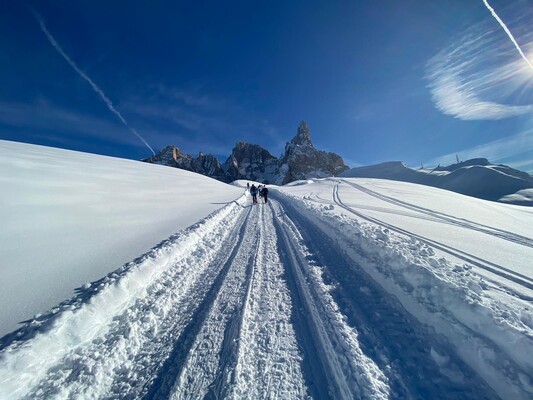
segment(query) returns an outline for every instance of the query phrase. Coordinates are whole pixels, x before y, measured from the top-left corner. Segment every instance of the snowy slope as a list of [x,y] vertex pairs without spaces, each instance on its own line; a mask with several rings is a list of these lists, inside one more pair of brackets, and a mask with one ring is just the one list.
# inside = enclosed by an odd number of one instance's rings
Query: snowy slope
[[530,191],[533,191],[533,177],[523,172],[504,165],[491,165],[487,159],[474,159],[444,167],[438,167],[434,169],[422,169],[414,170],[397,161],[362,167],[354,168],[341,174],[344,177],[376,178],[416,183],[440,188],[475,197],[487,200],[498,201],[512,204],[532,206]]
[[[382,180],[345,178],[301,181],[284,187],[270,186],[269,201],[252,206],[248,195],[242,195],[243,180],[231,189],[238,197],[178,232],[142,256],[78,290],[77,295],[67,299],[0,340],[0,398],[208,398],[445,399],[530,399],[533,394],[533,276],[530,262],[533,258],[533,209],[489,202],[425,186]],[[193,197],[181,197],[180,205],[194,209]],[[192,184],[180,189],[195,192]]]
[[0,140],[0,219],[2,227],[0,231],[0,296],[2,307],[0,318],[0,336],[15,329],[17,323],[44,311],[73,294],[73,289],[101,277],[144,253],[175,232],[188,226],[241,195],[242,191],[209,178],[188,172],[139,162]]

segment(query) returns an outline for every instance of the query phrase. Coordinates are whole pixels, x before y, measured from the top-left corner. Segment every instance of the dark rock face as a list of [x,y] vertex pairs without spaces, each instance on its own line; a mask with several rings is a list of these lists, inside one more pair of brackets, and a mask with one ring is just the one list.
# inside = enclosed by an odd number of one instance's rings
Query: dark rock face
[[232,151],[232,153],[223,165],[223,168],[226,173],[226,179],[229,182],[239,179],[245,179],[264,182],[265,183],[273,183],[276,179],[279,172],[277,167],[278,159],[266,150],[260,146],[243,142],[238,142]]
[[321,178],[331,176],[336,176],[348,169],[341,157],[335,154],[315,149],[312,143],[309,130],[305,121],[302,121],[297,131],[296,135],[285,147],[285,151],[279,162],[280,178],[277,183],[284,184],[297,180],[312,178]]
[[142,161],[179,168],[209,176],[222,181],[225,181],[226,175],[218,159],[214,156],[201,153],[196,157],[181,152],[179,148],[169,145],[155,155]]
[[176,146],[168,146],[155,155],[142,161],[175,167],[206,175],[224,182],[231,182],[238,179],[251,180],[266,183],[284,184],[297,180],[312,178],[319,178],[338,175],[348,169],[341,157],[335,154],[319,150],[313,146],[307,125],[303,120],[294,138],[286,144],[284,153],[280,160],[260,146],[243,142],[238,142],[227,159],[222,166],[216,157],[201,153],[196,157],[182,153]]
[[164,165],[173,167],[177,167],[182,168],[178,166],[178,159],[181,154],[180,150],[176,146],[169,145],[160,151],[156,154],[146,159],[142,160],[142,161],[150,163]]
[[207,154],[200,153],[197,157],[192,159],[191,164],[191,171],[199,173],[213,178],[222,181],[226,182],[226,174],[219,160],[215,156]]

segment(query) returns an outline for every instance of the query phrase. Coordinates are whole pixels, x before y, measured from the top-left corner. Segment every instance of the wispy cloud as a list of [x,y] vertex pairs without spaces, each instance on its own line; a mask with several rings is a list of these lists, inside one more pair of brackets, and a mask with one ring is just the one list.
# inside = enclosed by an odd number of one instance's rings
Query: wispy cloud
[[[426,67],[426,76],[432,99],[437,109],[447,115],[464,120],[494,120],[518,116],[533,112],[533,104],[523,100],[526,91],[530,93],[533,86],[533,73],[523,59],[517,57],[515,47],[490,23],[484,21],[465,32],[462,38],[441,51],[429,60]],[[523,31],[521,38],[526,45],[522,47],[527,51],[533,51],[533,32]],[[521,26],[533,16],[533,12],[527,11],[513,22]]]
[[456,162],[456,154],[462,160],[467,160],[473,158],[486,158],[495,163],[505,163],[517,168],[525,167],[529,171],[533,166],[533,160],[530,155],[533,154],[533,129],[531,129],[512,136],[465,149],[459,150],[456,152],[440,156],[426,162],[425,165],[435,166],[439,164],[444,165],[452,164]]
[[149,90],[141,96],[132,97],[122,104],[124,108],[134,115],[141,117],[145,123],[150,123],[155,126],[164,126],[167,131],[174,132],[166,141],[173,140],[172,144],[185,148],[207,151],[207,145],[218,150],[218,154],[228,154],[237,140],[245,140],[249,138],[255,142],[258,138],[268,148],[272,142],[283,148],[288,134],[281,136],[276,128],[271,125],[268,120],[259,117],[252,111],[245,109],[230,97],[210,93],[202,87],[194,87],[176,88],[152,83]]
[[66,109],[42,99],[31,103],[0,102],[0,124],[9,127],[20,129],[38,134],[45,131],[48,134],[59,133],[64,136],[74,135],[104,139],[119,144],[140,145],[137,139],[130,135],[125,135],[124,128],[108,120]]
[[120,120],[123,125],[127,128],[154,154],[155,153],[151,146],[147,142],[135,129],[131,127],[119,111],[114,106],[112,102],[98,85],[82,71],[72,59],[68,56],[49,31],[42,17],[33,9],[31,9],[32,12],[46,38],[54,48],[79,75],[79,76],[83,78],[100,97],[104,102],[109,110]]

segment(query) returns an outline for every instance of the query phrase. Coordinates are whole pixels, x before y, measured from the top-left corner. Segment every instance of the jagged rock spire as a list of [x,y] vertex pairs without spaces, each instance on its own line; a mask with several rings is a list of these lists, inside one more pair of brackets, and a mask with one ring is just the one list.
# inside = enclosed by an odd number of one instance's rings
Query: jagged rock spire
[[301,121],[295,136],[286,144],[284,154],[279,159],[260,146],[241,141],[236,144],[231,154],[222,166],[215,156],[201,153],[196,157],[182,153],[176,146],[168,146],[156,155],[143,161],[180,168],[206,175],[225,182],[231,182],[238,179],[243,179],[259,181],[266,183],[284,184],[295,180],[335,176],[348,169],[341,157],[335,154],[315,149],[311,141],[308,125],[305,121]]
[[296,145],[308,145],[312,146],[312,144],[309,129],[306,122],[302,120],[299,127],[298,127],[296,136],[293,138],[292,143]]

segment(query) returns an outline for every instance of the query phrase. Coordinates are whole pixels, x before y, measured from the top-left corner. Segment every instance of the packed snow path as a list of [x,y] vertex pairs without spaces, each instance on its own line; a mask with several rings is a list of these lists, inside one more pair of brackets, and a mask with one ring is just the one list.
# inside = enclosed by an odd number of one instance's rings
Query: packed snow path
[[[510,330],[511,344],[482,330],[484,325],[473,326],[431,296],[446,290],[419,268],[418,277],[431,293],[413,293],[412,305],[400,294],[401,283],[385,280],[383,271],[409,267],[372,248],[379,247],[355,225],[335,223],[332,218],[278,192],[268,204],[250,205],[247,197],[229,204],[202,221],[162,243],[152,251],[97,282],[79,289],[78,295],[24,325],[20,330],[2,338],[0,358],[0,398],[141,398],[152,399],[243,398],[450,399],[529,398],[533,393],[531,382],[531,335],[520,326]],[[431,254],[431,244],[400,231],[414,255]],[[489,233],[528,246],[527,238],[490,230]],[[331,196],[337,206],[356,212],[343,203],[336,188]],[[401,248],[399,236],[387,238],[392,248]],[[374,221],[380,233],[392,228]],[[513,282],[527,284],[514,275]],[[447,261],[437,260],[444,269]],[[488,230],[482,226],[471,226],[475,229]],[[463,300],[453,293],[456,303]]]

